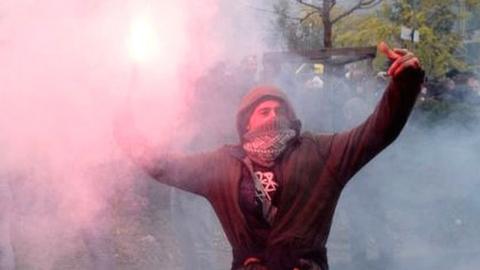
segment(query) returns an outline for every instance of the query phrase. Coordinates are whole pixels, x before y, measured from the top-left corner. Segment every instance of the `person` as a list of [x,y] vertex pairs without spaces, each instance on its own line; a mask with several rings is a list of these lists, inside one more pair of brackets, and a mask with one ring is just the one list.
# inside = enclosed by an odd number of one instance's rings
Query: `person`
[[161,182],[205,197],[213,208],[232,247],[233,260],[231,269],[259,270],[328,269],[326,245],[336,205],[342,190],[352,176],[365,164],[396,139],[405,124],[412,109],[424,78],[424,73],[417,58],[411,53],[402,49],[391,50],[379,47],[393,62],[388,72],[392,79],[376,109],[366,121],[351,130],[332,134],[313,134],[308,132],[300,133],[301,125],[286,95],[278,87],[265,85],[254,87],[243,99],[239,106],[236,120],[240,141],[239,145],[227,145],[213,151],[183,156],[158,152],[136,131],[133,120],[127,109],[117,116],[114,133],[118,144],[136,164],[142,168],[153,178]]

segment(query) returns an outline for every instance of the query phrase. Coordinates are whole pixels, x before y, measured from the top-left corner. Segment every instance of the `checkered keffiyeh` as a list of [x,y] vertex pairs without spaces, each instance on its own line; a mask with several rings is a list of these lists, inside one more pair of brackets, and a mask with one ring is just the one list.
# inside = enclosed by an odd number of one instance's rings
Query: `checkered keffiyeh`
[[295,130],[290,127],[290,122],[286,119],[280,118],[268,122],[255,129],[244,134],[245,143],[243,144],[243,148],[246,152],[249,158],[260,165],[267,167],[272,167],[276,158],[284,151],[288,143],[296,134]]

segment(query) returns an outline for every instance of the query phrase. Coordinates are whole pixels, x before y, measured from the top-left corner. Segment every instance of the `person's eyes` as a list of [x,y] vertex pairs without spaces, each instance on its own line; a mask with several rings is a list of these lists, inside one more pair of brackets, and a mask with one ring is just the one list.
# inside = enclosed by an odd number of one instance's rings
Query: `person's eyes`
[[265,109],[266,110],[262,110],[260,111],[260,115],[264,116],[268,116],[269,112],[269,110]]

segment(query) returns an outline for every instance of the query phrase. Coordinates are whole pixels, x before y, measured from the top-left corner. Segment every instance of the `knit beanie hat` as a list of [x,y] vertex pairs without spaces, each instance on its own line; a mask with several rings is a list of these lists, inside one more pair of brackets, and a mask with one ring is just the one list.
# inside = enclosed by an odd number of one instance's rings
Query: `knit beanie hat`
[[250,117],[257,105],[264,101],[273,99],[282,102],[285,106],[287,110],[287,117],[289,121],[291,121],[292,125],[291,127],[295,130],[298,136],[301,126],[300,122],[297,118],[293,108],[287,97],[285,93],[275,86],[271,85],[261,85],[253,88],[244,96],[241,102],[237,111],[237,131],[239,135],[241,141],[243,142],[243,136],[246,131],[246,126],[248,122]]

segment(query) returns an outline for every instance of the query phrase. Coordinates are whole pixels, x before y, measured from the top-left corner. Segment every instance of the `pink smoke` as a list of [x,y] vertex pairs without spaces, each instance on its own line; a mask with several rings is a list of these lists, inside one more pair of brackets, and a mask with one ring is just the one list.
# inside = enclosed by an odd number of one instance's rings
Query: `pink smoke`
[[[30,215],[31,223],[22,229],[34,247],[65,228],[78,228],[90,223],[103,202],[103,193],[97,190],[104,182],[88,173],[98,165],[122,158],[112,138],[112,123],[115,113],[124,100],[127,93],[131,91],[134,112],[144,133],[158,143],[170,138],[181,111],[185,111],[184,98],[193,87],[193,83],[200,74],[222,55],[222,42],[211,34],[215,28],[213,24],[218,9],[216,0],[200,1],[181,0],[177,1],[74,1],[52,0],[47,1],[11,0],[1,4],[0,38],[0,105],[2,109],[0,143],[4,153],[0,158],[3,169],[27,176],[31,188],[25,194],[17,194],[17,198],[34,196],[39,206],[32,206],[32,211],[37,212],[46,207],[41,203],[46,199],[55,201],[55,210],[49,211],[50,215],[42,218],[36,215]],[[148,16],[159,39],[158,51],[146,62],[136,62],[128,56],[128,40],[131,23],[139,16]],[[39,228],[51,228],[38,235]]]

